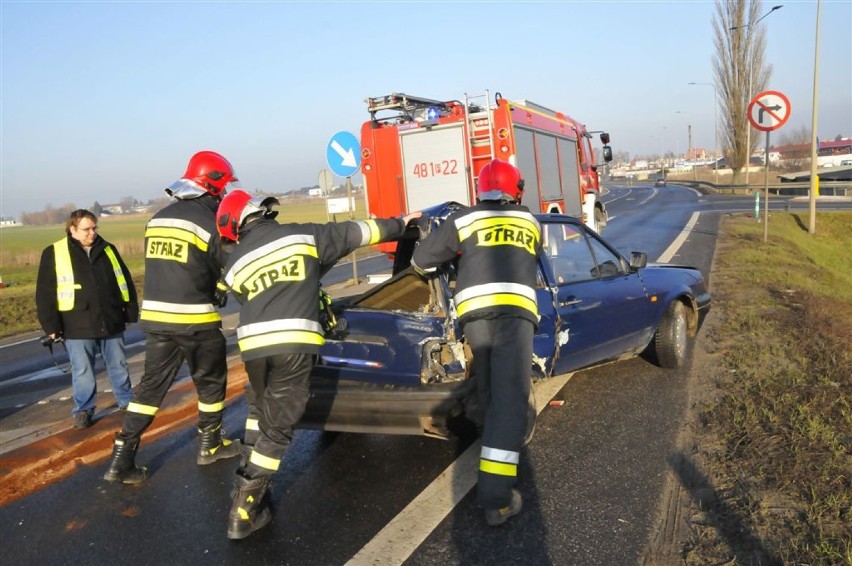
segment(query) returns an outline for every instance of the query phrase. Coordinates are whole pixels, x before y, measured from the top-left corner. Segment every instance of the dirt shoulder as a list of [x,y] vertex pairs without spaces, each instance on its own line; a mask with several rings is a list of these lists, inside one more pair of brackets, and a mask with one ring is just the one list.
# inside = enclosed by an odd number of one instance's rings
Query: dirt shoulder
[[852,564],[852,527],[850,485],[852,426],[852,385],[850,351],[852,340],[852,303],[848,289],[852,274],[848,252],[836,254],[852,241],[851,215],[831,219],[818,236],[802,236],[802,219],[793,214],[774,215],[769,226],[785,235],[762,243],[755,221],[733,216],[722,221],[712,269],[713,308],[698,337],[688,383],[689,405],[675,451],[670,456],[666,488],[659,504],[659,520],[643,565],[773,564]]

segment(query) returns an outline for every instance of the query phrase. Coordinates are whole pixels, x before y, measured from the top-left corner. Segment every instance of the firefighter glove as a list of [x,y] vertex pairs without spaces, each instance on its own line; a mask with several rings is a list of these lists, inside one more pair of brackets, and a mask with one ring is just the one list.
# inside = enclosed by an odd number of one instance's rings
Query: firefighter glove
[[214,293],[214,304],[221,308],[227,306],[228,296],[228,288],[223,281],[217,281],[216,289]]

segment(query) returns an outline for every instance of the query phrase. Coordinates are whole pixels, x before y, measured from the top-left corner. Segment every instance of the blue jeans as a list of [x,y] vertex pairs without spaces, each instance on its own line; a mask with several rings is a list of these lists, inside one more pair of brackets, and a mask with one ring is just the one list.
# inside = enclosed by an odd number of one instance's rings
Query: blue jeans
[[99,351],[102,355],[118,406],[122,408],[127,406],[132,396],[129,370],[126,362],[124,337],[122,333],[107,338],[85,339],[66,339],[65,343],[71,364],[74,407],[71,415],[81,412],[94,412],[97,389],[96,385],[95,364],[96,355]]

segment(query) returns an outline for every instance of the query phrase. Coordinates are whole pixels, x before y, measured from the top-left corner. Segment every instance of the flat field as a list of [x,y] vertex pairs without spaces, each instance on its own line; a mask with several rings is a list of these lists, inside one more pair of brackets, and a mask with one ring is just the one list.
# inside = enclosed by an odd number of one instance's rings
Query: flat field
[[[40,258],[43,249],[64,236],[64,223],[46,226],[25,226],[0,229],[0,274],[4,287],[0,291],[0,337],[39,330],[35,307],[35,286]],[[141,296],[144,277],[144,233],[146,224],[152,215],[137,215],[101,216],[98,222],[99,232],[102,237],[116,246],[131,272],[138,291]],[[328,215],[325,199],[281,199],[278,220],[282,222],[306,223],[311,222],[343,221],[348,219],[346,214]],[[354,197],[356,202],[355,218],[360,219],[366,216],[363,198]],[[371,250],[363,250],[358,255],[376,253]]]

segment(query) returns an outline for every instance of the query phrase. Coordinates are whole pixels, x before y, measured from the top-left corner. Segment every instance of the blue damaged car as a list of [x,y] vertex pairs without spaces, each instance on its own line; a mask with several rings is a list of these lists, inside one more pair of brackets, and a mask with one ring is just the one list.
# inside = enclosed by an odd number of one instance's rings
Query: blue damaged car
[[[466,406],[476,397],[469,369],[471,353],[459,328],[452,298],[455,281],[454,265],[449,264],[436,276],[424,277],[410,268],[410,258],[423,229],[410,228],[398,243],[392,278],[362,294],[332,302],[338,326],[328,334],[311,378],[311,396],[300,427],[339,431],[426,435],[445,438],[453,432],[453,422],[464,419]],[[689,347],[709,310],[711,299],[700,271],[692,267],[648,263],[645,253],[633,252],[627,259],[574,216],[543,214],[536,216],[541,224],[543,249],[538,262],[537,299],[540,317],[530,368],[532,379],[537,380],[643,354],[666,369],[682,366],[690,353]],[[462,205],[447,203],[425,211],[430,216],[429,226],[437,226]]]

